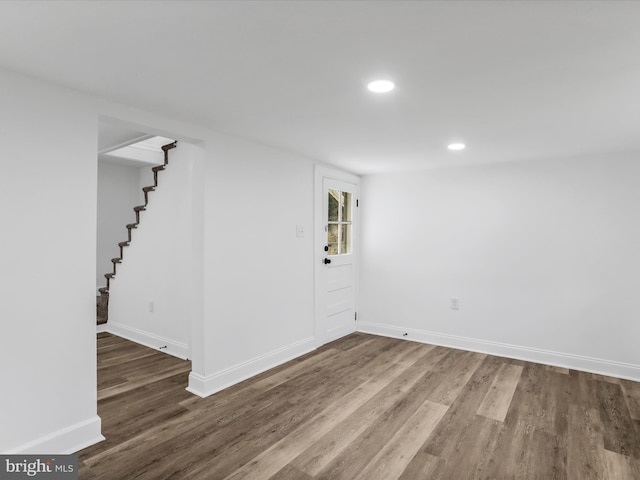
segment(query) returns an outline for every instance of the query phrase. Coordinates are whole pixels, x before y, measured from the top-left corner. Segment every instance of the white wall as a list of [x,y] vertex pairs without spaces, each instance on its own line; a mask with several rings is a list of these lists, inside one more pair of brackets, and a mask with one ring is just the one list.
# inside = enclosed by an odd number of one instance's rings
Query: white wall
[[111,259],[120,256],[119,242],[127,240],[127,230],[124,225],[135,222],[134,206],[144,204],[144,200],[140,200],[141,194],[140,179],[141,175],[140,168],[135,166],[130,166],[104,161],[98,161],[97,234],[96,277],[96,288],[103,287],[107,284],[104,274],[111,272],[113,268]]
[[[194,327],[187,332],[175,323],[152,322],[149,328],[164,327],[157,336],[191,344],[193,368],[189,389],[201,396],[313,349],[313,162],[295,155],[222,135],[194,126],[67,90],[0,70],[0,128],[3,138],[2,173],[0,180],[1,220],[9,233],[2,236],[0,317],[2,321],[0,412],[0,452],[71,452],[100,440],[100,419],[96,414],[96,362],[95,317],[97,166],[96,156],[98,118],[115,119],[137,129],[175,138],[184,143],[203,141],[202,148],[189,157],[186,209],[191,212],[173,225],[181,233],[180,221],[189,224],[190,238],[174,232],[168,258],[177,258],[186,243],[191,261],[169,267],[171,281],[190,284],[181,291],[188,299],[163,291],[162,275],[146,274],[144,284],[158,287],[142,296],[146,311],[149,299],[155,300],[156,314],[186,316]],[[143,213],[143,227],[152,215],[168,212],[160,205],[166,174],[148,212]],[[137,329],[150,319],[138,303],[132,321]],[[146,263],[142,257],[135,266],[130,251],[121,267],[133,270]],[[116,298],[112,322],[123,318]],[[306,237],[296,237],[296,224],[305,226]],[[118,299],[119,277],[114,283],[111,294]],[[174,214],[183,207],[174,204]]]
[[[200,395],[206,395],[314,348],[313,271],[313,164],[310,160],[268,147],[221,135],[215,135],[208,139],[205,190],[204,335],[203,346],[205,357],[202,364],[195,363],[190,379],[190,390]],[[305,237],[296,237],[296,225],[304,225]]]
[[[149,166],[138,168],[138,183],[137,190],[138,196],[136,205],[144,205],[144,193],[141,188],[145,187],[150,186],[154,184],[154,177],[152,169],[154,165]],[[159,165],[163,163],[161,160],[158,164]]]
[[[191,198],[192,194],[190,168],[193,157],[199,154],[199,149],[187,143],[179,142],[177,147],[169,151],[169,164],[164,171],[158,173],[158,188],[149,194],[147,209],[140,214],[140,225],[132,233],[131,246],[125,247],[123,262],[118,265],[116,278],[112,280],[110,290],[108,331],[155,348],[165,347],[163,351],[181,358],[189,358],[190,315],[190,292],[193,287],[189,281],[192,258]],[[154,182],[146,176],[147,166],[141,176],[150,186]],[[141,188],[136,177],[136,189]],[[153,302],[153,313],[149,310]]]
[[85,98],[62,89],[0,70],[0,133],[2,140],[0,159],[0,223],[2,227],[0,265],[0,310],[2,347],[0,353],[0,452],[69,452],[100,440],[100,420],[96,413],[95,266],[96,232],[96,182],[97,116],[86,103]]
[[[414,339],[640,379],[639,321],[640,257],[637,250],[640,243],[640,162],[633,156],[558,160],[449,169],[419,173],[364,177],[362,188],[362,257],[359,321],[362,330]],[[460,298],[460,310],[450,310],[450,297]]]

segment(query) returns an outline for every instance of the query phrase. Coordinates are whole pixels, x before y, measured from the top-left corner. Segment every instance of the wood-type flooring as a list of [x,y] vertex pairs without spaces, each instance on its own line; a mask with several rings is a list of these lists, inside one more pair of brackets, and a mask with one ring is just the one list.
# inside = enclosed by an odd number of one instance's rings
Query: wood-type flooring
[[425,344],[356,333],[202,400],[186,391],[190,363],[102,332],[98,337],[98,411],[107,440],[79,452],[79,479],[129,480],[134,479],[181,479],[379,480],[556,479],[583,480],[595,479],[640,480],[640,383],[571,370]]

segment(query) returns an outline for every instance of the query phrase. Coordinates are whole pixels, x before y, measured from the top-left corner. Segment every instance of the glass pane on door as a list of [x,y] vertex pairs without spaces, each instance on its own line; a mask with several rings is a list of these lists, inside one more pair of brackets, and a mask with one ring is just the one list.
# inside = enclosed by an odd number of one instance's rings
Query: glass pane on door
[[340,232],[341,236],[340,241],[340,254],[346,254],[351,253],[352,249],[351,240],[351,236],[352,224],[343,224]]
[[341,192],[337,190],[329,189],[328,192],[328,222],[335,222],[339,221],[340,205],[341,196]]
[[339,228],[339,224],[329,224],[328,227],[327,235],[328,255],[337,255],[339,252],[338,238],[339,232],[338,233]]
[[351,192],[341,192],[340,217],[340,221],[346,222],[350,222],[352,220],[351,215]]

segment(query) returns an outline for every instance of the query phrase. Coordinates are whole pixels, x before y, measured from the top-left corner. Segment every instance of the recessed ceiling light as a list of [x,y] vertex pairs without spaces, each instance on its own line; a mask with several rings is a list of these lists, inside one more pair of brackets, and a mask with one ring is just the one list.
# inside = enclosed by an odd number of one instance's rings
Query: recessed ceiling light
[[380,93],[386,93],[392,91],[395,87],[394,83],[388,80],[377,80],[369,83],[367,87],[371,92]]
[[466,148],[466,145],[463,143],[453,143],[448,145],[448,149],[451,150],[462,150]]

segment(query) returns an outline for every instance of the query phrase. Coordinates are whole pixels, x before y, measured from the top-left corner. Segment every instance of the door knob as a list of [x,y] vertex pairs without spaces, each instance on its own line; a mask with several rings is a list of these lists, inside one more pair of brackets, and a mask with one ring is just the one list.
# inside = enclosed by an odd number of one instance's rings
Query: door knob
[[331,263],[331,259],[327,258],[324,259],[324,264],[327,265],[325,264],[329,264]]

